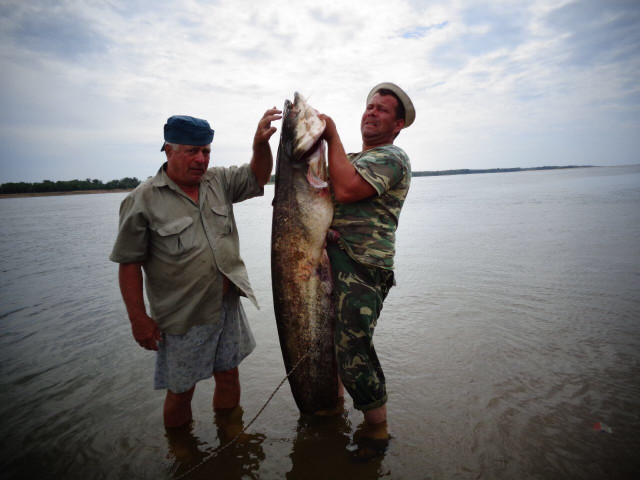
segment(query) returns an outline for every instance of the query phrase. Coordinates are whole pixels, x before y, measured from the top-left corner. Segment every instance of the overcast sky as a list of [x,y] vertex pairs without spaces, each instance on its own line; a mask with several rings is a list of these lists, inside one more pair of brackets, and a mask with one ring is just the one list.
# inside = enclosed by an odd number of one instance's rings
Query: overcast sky
[[[211,1],[102,0],[98,1],[0,0],[0,182],[96,178],[105,181],[133,175],[142,180],[155,173],[165,158],[160,151],[163,125],[171,114],[185,114],[208,119],[215,131],[211,164],[230,165],[248,162],[256,123],[268,107],[281,106],[296,90],[308,97],[310,105],[334,118],[347,151],[360,151],[359,123],[369,89],[378,82],[391,81],[400,85],[412,98],[417,110],[416,122],[394,142],[408,152],[414,171],[465,168],[523,167],[572,164],[615,165],[640,163],[640,4],[637,0],[441,1],[414,0],[264,1],[221,0]],[[270,142],[276,154],[279,131]]]

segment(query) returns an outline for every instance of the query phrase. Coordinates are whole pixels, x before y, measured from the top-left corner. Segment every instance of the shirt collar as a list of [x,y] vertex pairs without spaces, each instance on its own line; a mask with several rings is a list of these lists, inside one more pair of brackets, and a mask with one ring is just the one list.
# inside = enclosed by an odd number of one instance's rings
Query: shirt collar
[[[167,175],[166,170],[168,163],[169,162],[165,162],[160,168],[155,176],[152,180],[151,184],[155,187],[168,187],[175,192],[179,192],[183,195],[188,198],[184,193],[180,187]],[[207,191],[205,189],[200,189],[200,195]]]
[[178,186],[175,183],[171,178],[167,175],[166,170],[168,163],[169,162],[165,162],[160,168],[155,176],[152,181],[152,185],[155,187],[160,187],[167,186],[174,190],[179,190]]

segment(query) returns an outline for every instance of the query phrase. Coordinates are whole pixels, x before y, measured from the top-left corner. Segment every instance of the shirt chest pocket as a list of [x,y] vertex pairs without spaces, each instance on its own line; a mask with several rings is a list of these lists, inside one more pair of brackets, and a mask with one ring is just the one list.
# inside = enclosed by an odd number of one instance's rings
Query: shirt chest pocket
[[192,217],[185,216],[158,226],[156,230],[158,237],[157,247],[169,255],[176,256],[184,255],[195,248],[196,244],[195,234]]
[[213,213],[212,219],[214,225],[215,231],[221,236],[230,234],[233,230],[233,224],[231,216],[231,210],[229,206],[225,205],[220,205],[218,206],[212,206],[211,209]]

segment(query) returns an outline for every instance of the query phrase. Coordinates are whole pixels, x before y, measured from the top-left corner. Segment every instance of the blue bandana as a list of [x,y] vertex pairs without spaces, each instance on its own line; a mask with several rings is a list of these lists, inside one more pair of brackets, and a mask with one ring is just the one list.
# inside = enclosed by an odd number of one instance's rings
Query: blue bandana
[[[210,127],[209,123],[205,120],[196,118],[190,116],[174,115],[169,118],[164,126],[164,138],[166,142],[184,145],[191,145],[198,146],[209,145],[212,141],[214,135],[214,131]],[[161,151],[165,151],[164,142]]]

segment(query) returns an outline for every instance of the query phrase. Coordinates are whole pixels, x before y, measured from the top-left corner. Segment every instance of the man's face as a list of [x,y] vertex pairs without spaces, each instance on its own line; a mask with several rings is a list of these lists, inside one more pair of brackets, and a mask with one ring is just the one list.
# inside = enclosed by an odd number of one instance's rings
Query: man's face
[[177,184],[181,186],[193,186],[198,184],[205,173],[208,167],[211,149],[210,145],[202,146],[180,145],[176,152],[170,147],[166,148],[168,164],[166,174]]
[[395,97],[391,95],[381,95],[377,92],[371,99],[367,105],[361,120],[361,131],[363,142],[368,145],[380,145],[392,143],[397,133],[401,130],[404,125],[404,119],[396,119],[396,109],[398,103]]

